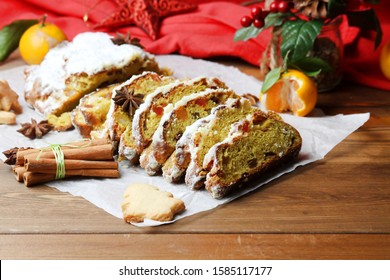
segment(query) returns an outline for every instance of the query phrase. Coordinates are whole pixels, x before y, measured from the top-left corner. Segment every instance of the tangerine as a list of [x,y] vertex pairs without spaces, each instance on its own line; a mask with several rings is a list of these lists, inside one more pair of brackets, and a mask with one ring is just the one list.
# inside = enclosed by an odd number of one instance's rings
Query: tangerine
[[47,53],[50,49],[54,47],[61,42],[67,39],[65,33],[57,26],[53,24],[45,22],[45,16],[41,22],[36,24],[27,29],[23,34],[19,42],[19,47],[20,53],[24,61],[29,64],[40,64]]
[[265,93],[261,93],[260,98],[266,109],[280,113],[289,111],[298,116],[305,116],[313,110],[316,104],[318,96],[317,87],[311,78],[299,71],[290,69],[282,75],[280,79]]

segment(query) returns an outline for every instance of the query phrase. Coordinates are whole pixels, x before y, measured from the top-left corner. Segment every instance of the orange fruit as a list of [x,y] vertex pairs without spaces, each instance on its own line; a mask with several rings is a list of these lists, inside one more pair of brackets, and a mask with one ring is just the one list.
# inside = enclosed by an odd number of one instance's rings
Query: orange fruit
[[385,43],[381,51],[380,56],[380,67],[382,72],[387,79],[390,79],[390,41],[389,41]]
[[61,42],[67,39],[66,35],[64,33],[60,28],[53,24],[45,22],[45,16],[41,22],[32,26],[25,31],[22,36],[19,42],[19,47],[20,53],[24,61],[29,64],[40,64],[47,52],[52,48]]
[[303,73],[297,70],[289,70],[280,76],[282,77],[265,93],[261,93],[260,98],[261,101],[267,110],[271,110],[280,113],[289,111],[298,116],[305,116],[313,110],[316,104],[318,95],[317,88],[312,79]]

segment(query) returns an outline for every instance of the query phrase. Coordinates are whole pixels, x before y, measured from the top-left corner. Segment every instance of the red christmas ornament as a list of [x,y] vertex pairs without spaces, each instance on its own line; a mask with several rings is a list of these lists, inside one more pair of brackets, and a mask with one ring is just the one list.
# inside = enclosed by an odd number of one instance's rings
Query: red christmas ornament
[[157,37],[161,19],[169,16],[175,14],[183,13],[192,11],[196,9],[197,5],[191,3],[187,3],[183,1],[171,0],[114,0],[119,5],[118,10],[95,26],[95,28],[100,27],[117,27],[129,25],[135,25],[142,28],[154,41]]

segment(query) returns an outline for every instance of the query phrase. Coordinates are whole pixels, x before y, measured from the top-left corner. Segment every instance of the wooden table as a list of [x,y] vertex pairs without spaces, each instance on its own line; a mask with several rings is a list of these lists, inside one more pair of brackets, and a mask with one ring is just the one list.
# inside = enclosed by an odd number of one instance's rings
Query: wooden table
[[[390,259],[390,92],[344,83],[334,91],[320,94],[317,106],[330,115],[341,113],[347,114],[371,112],[371,118],[366,124],[333,149],[324,159],[297,169],[293,173],[285,175],[252,193],[216,209],[185,218],[169,225],[149,228],[139,228],[129,225],[82,199],[45,186],[26,188],[15,181],[9,167],[0,162],[0,259],[299,259]],[[259,77],[257,68],[236,60],[220,58],[215,61],[239,67],[243,72]],[[11,58],[1,69],[9,68],[22,63],[16,58]]]

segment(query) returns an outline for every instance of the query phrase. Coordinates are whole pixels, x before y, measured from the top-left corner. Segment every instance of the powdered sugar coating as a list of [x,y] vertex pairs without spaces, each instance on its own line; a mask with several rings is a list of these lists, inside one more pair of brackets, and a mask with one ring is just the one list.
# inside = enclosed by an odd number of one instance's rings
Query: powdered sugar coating
[[135,149],[127,147],[128,146],[124,145],[124,141],[122,139],[123,134],[121,137],[121,141],[120,141],[118,150],[118,154],[123,157],[130,161],[138,157],[138,154]]
[[167,180],[167,182],[172,183],[177,182],[181,177],[185,171],[185,168],[184,170],[176,165],[174,165],[170,168],[169,172],[164,172],[163,170],[163,174],[162,174],[165,180]]
[[39,96],[47,98],[37,99],[34,105],[43,113],[47,114],[59,107],[68,97],[64,93],[66,86],[66,80],[72,75],[81,73],[89,75],[92,75],[105,70],[109,70],[115,68],[120,68],[128,64],[136,58],[154,57],[136,46],[125,44],[119,46],[114,44],[111,40],[111,36],[105,33],[97,32],[88,32],[77,35],[72,42],[64,41],[49,51],[40,65],[32,66],[27,69],[28,74],[25,83],[24,91],[27,98],[32,91],[38,81],[40,85]]
[[149,149],[145,149],[141,154],[140,159],[140,166],[145,170],[148,175],[153,176],[157,174],[157,172],[159,172],[161,168],[161,164],[158,163],[155,158],[153,154],[153,151]]

